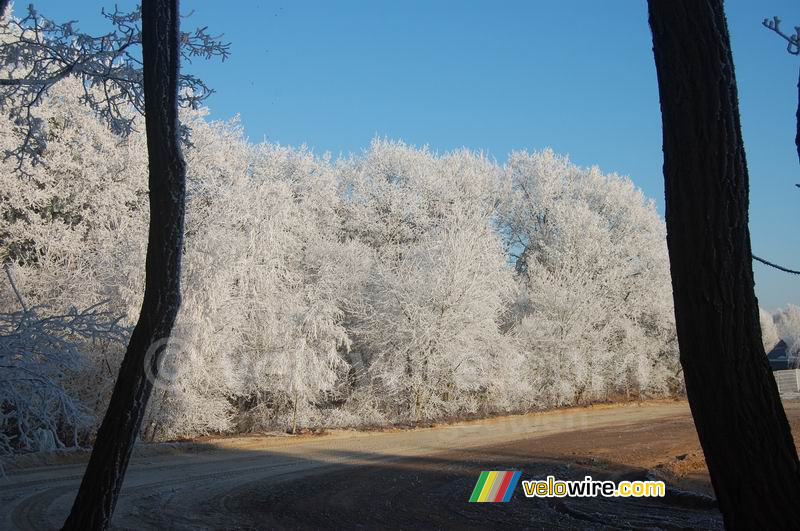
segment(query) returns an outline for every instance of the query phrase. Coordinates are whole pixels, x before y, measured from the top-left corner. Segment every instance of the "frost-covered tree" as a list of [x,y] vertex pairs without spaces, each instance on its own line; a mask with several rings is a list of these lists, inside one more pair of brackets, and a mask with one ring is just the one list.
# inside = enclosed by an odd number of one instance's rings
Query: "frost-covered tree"
[[314,404],[334,389],[347,368],[342,354],[350,345],[337,302],[339,278],[334,275],[328,253],[336,244],[336,189],[331,166],[306,150],[247,144],[237,124],[206,125],[199,118],[193,125],[195,147],[187,152],[190,184],[188,210],[184,302],[177,326],[188,350],[175,384],[157,395],[150,422],[152,431],[173,436],[213,431],[262,429],[280,425],[293,430],[314,416]]
[[[142,432],[148,441],[224,432],[389,422],[513,410],[606,398],[614,393],[657,394],[676,389],[675,354],[660,219],[628,180],[578,168],[552,153],[512,154],[506,167],[466,149],[440,155],[398,142],[375,140],[366,152],[336,161],[304,149],[249,143],[237,121],[209,122],[204,110],[184,109],[180,119],[193,133],[187,150],[187,220],[182,256],[182,303],[172,338],[151,377],[155,387]],[[77,100],[86,88],[78,80],[67,78],[50,89],[37,108],[48,145],[37,166],[26,162],[27,179],[15,172],[15,159],[5,161],[0,178],[5,185],[0,233],[4,260],[12,261],[33,305],[49,302],[58,313],[108,300],[107,308],[130,326],[142,299],[144,250],[147,242],[145,134],[137,129],[124,137],[109,135],[105,122]],[[80,382],[91,378],[93,393],[70,394],[95,427],[109,396],[122,353],[88,348],[80,351]],[[20,131],[0,127],[2,147],[14,146]],[[0,292],[1,310],[13,312],[18,304],[10,293]]]
[[572,403],[606,397],[615,392],[665,392],[674,383],[676,359],[663,225],[653,206],[630,181],[615,175],[603,175],[597,168],[583,169],[548,150],[538,153],[512,152],[507,167],[511,190],[504,207],[503,225],[523,290],[517,305],[518,323],[516,331],[528,355],[528,373],[544,403]]
[[[5,152],[6,158],[13,156],[17,162],[17,170],[24,172],[28,163],[38,163],[47,144],[46,119],[37,112],[38,107],[51,90],[65,79],[76,79],[82,88],[81,103],[98,115],[115,134],[126,136],[135,130],[136,115],[144,113],[145,96],[143,79],[144,65],[142,58],[142,10],[138,6],[130,12],[101,10],[112,29],[108,33],[96,36],[79,31],[75,21],[59,23],[41,14],[30,3],[26,12],[15,18],[5,4],[0,7],[0,64],[3,70],[0,76],[0,110],[7,112],[21,141]],[[194,58],[228,58],[230,45],[209,34],[205,26],[179,35],[179,57],[188,63]],[[177,81],[180,105],[195,108],[213,92],[201,79],[187,72],[179,72]]]
[[[60,311],[72,305],[82,307],[109,299],[113,311],[126,315],[126,324],[130,324],[141,298],[147,225],[146,152],[143,133],[136,132],[123,139],[109,134],[107,129],[90,110],[77,103],[83,90],[77,80],[67,79],[52,89],[51,95],[43,100],[37,111],[46,121],[47,150],[42,154],[44,163],[26,166],[26,176],[13,171],[17,161],[7,160],[1,163],[0,186],[5,191],[2,198],[3,215],[0,219],[0,246],[3,261],[16,263],[20,284],[26,288],[26,296],[32,305],[46,304]],[[1,127],[0,132],[0,148],[9,148],[20,141],[13,128]]]
[[[145,0],[143,7],[127,14],[116,11],[107,16],[115,30],[98,38],[76,31],[72,22],[57,24],[39,15],[31,5],[25,18],[15,19],[4,13],[0,22],[0,93],[0,107],[7,115],[15,141],[6,152],[6,159],[16,154],[16,173],[27,178],[26,165],[39,165],[46,151],[45,135],[53,132],[36,112],[43,98],[63,79],[78,80],[83,92],[79,102],[86,105],[110,126],[113,133],[124,137],[132,132],[135,119],[130,110],[147,111],[145,122],[147,148],[150,219],[145,267],[144,295],[141,310],[126,350],[104,420],[100,426],[89,463],[65,528],[105,528],[109,523],[153,384],[146,372],[158,372],[158,355],[148,358],[151,346],[169,337],[180,303],[179,279],[183,237],[185,166],[180,150],[181,127],[178,120],[179,93],[191,102],[203,97],[204,84],[195,78],[180,74],[179,61],[195,55],[227,55],[227,48],[200,30],[192,34],[180,34],[178,5],[175,0]],[[19,262],[39,258],[28,249],[12,250],[10,260]],[[56,202],[35,215],[62,215],[61,205]],[[70,225],[75,219],[68,211],[62,222]],[[29,209],[12,213],[13,217],[26,215]]]
[[[253,146],[244,139],[237,123],[206,123],[203,112],[185,110],[182,119],[193,131],[193,146],[187,150],[188,174],[188,213],[184,281],[185,311],[178,316],[178,340],[193,345],[184,366],[178,367],[180,352],[167,355],[147,424],[146,436],[187,436],[192,434],[274,426],[280,416],[291,427],[295,403],[302,423],[316,417],[309,405],[340,383],[339,374],[346,369],[338,350],[346,351],[347,343],[336,302],[346,270],[334,272],[328,252],[337,252],[337,186],[331,163],[306,151],[266,145]],[[33,305],[48,304],[62,313],[72,306],[85,307],[102,300],[130,326],[141,301],[147,228],[145,138],[139,130],[122,139],[108,134],[103,123],[76,101],[83,88],[67,78],[45,97],[37,111],[49,121],[48,145],[41,164],[29,167],[31,178],[15,175],[13,161],[6,161],[0,178],[5,182],[4,211],[12,214],[0,219],[3,259],[15,262],[21,284],[32,287],[26,295]],[[117,352],[82,365],[94,377],[104,376],[102,396],[86,398],[92,407],[106,404],[121,357]],[[295,352],[335,353],[320,365],[308,357],[294,365],[294,389],[287,382],[287,369]],[[16,302],[10,292],[2,292],[3,308],[14,309]],[[16,140],[11,129],[2,128],[0,138],[11,145]],[[269,377],[249,370],[269,360]],[[175,382],[160,382],[176,371]],[[237,323],[231,316],[248,316]],[[312,371],[304,363],[320,368]]]
[[[397,142],[377,141],[363,154],[335,162],[305,150],[247,142],[237,122],[208,122],[204,112],[184,111],[183,120],[193,131],[193,145],[187,151],[187,217],[182,278],[183,304],[176,323],[175,341],[166,350],[143,431],[147,440],[227,432],[333,424],[344,425],[545,406],[599,398],[615,392],[664,392],[674,385],[672,333],[658,259],[659,225],[640,195],[624,180],[577,168],[553,154],[514,155],[507,169],[468,150],[439,155]],[[146,240],[146,223],[139,214],[144,207],[144,162],[137,148],[145,139],[138,131],[121,140],[104,134],[104,125],[71,98],[82,89],[66,80],[38,110],[61,128],[50,138],[43,165],[31,168],[36,181],[23,181],[8,197],[8,206],[24,214],[3,220],[4,253],[16,253],[18,275],[33,286],[31,300],[54,302],[60,309],[104,300],[120,314],[135,315],[143,280],[140,259]],[[120,355],[86,355],[85,372],[106,379],[103,404]],[[535,175],[538,208],[551,212],[551,224],[532,225],[520,182]],[[540,233],[531,249],[508,242]],[[650,267],[640,282],[630,260]],[[55,201],[70,216],[49,214]],[[62,171],[46,170],[51,157]],[[575,174],[562,182],[557,176]]]
[[516,356],[500,328],[513,292],[511,272],[506,263],[499,235],[493,227],[500,187],[499,168],[485,157],[461,150],[441,156],[400,143],[376,140],[363,156],[339,163],[346,195],[343,224],[345,237],[362,246],[364,259],[355,270],[361,272],[356,299],[345,303],[355,346],[365,364],[366,378],[391,414],[416,419],[510,406],[509,397],[520,380],[514,378],[510,360]]
[[514,373],[502,373],[509,368],[505,357],[514,356],[499,328],[513,288],[498,236],[490,231],[486,221],[477,220],[473,223],[450,223],[423,236],[393,264],[377,259],[366,287],[366,316],[353,328],[362,348],[370,353],[370,376],[377,387],[388,391],[394,411],[414,418],[432,418],[443,413],[454,414],[502,405]]
[[797,359],[800,358],[800,307],[789,303],[785,309],[779,310],[773,316],[778,337],[786,343],[789,355],[792,359],[790,361],[797,366]]
[[[176,321],[175,340],[165,352],[143,433],[148,440],[224,432],[425,418],[571,403],[626,392],[662,393],[675,386],[674,352],[663,260],[657,250],[663,238],[657,216],[627,180],[579,169],[551,153],[512,156],[506,168],[468,150],[439,155],[397,142],[376,141],[365,153],[335,162],[302,149],[249,143],[237,122],[208,122],[204,111],[185,110],[181,118],[192,131],[192,146],[187,149],[187,216],[182,275],[183,304]],[[32,180],[17,179],[8,160],[6,207],[15,214],[2,219],[3,250],[30,289],[32,303],[51,302],[58,311],[103,301],[130,326],[144,282],[141,259],[146,244],[144,135],[136,130],[123,139],[105,134],[105,125],[74,100],[83,88],[67,79],[37,109],[53,130],[40,166],[30,167]],[[84,353],[84,373],[97,381],[102,396],[79,396],[83,408],[97,416],[96,404],[105,404],[121,357],[116,353]],[[525,201],[524,180],[528,192],[542,196],[534,202]],[[545,223],[533,223],[539,210],[549,216]],[[16,303],[6,295],[4,309]]]
[[774,321],[773,315],[762,308],[759,308],[759,313],[762,336],[762,340],[766,354],[768,354],[781,339]]

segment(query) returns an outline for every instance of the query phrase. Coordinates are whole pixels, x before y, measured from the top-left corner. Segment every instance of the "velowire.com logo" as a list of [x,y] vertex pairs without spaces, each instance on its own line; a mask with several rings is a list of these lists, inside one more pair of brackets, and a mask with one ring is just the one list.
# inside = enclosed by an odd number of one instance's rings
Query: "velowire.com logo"
[[508,502],[512,495],[515,487],[519,481],[520,471],[483,471],[480,476],[470,498],[469,502]]

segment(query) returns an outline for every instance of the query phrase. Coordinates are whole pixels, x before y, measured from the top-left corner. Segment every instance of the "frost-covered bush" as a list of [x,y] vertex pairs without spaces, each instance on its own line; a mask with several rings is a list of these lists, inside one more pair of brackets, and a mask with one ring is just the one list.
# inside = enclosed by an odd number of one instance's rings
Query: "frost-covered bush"
[[[81,402],[76,392],[70,392],[77,381],[85,381],[86,359],[90,352],[121,345],[127,336],[127,331],[118,326],[118,320],[99,304],[80,310],[73,308],[62,314],[53,313],[44,307],[27,307],[13,282],[12,287],[20,303],[20,310],[0,314],[0,455],[18,452],[48,450],[78,445],[86,436],[86,430],[93,425],[91,409]],[[11,272],[5,268],[10,282]]]

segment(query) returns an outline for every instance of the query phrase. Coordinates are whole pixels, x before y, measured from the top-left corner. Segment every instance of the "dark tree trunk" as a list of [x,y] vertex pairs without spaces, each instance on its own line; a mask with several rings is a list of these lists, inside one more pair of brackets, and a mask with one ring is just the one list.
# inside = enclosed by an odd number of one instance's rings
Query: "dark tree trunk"
[[689,402],[725,524],[729,528],[783,529],[796,527],[800,521],[800,466],[791,433],[761,341],[758,306],[754,290],[748,222],[748,174],[740,127],[737,90],[727,27],[721,0],[648,0],[662,115],[667,234],[678,337]]
[[10,0],[0,0],[0,18],[1,20],[6,13],[6,9],[9,7],[10,1]]
[[[795,140],[798,157],[799,162],[800,160],[800,70],[798,76],[798,82],[797,86],[798,90],[798,104],[796,114],[796,135]],[[800,186],[800,184],[797,185]]]
[[87,469],[64,529],[89,530],[106,528],[109,524],[153,385],[146,371],[146,367],[152,376],[157,373],[158,357],[150,347],[169,338],[180,303],[180,271],[184,216],[185,182],[185,165],[180,149],[178,135],[177,96],[179,64],[179,16],[177,0],[143,0],[142,5],[143,75],[146,114],[145,118],[149,164],[150,221],[146,262],[146,280],[144,297],[139,318],[131,337],[106,414],[100,427]]

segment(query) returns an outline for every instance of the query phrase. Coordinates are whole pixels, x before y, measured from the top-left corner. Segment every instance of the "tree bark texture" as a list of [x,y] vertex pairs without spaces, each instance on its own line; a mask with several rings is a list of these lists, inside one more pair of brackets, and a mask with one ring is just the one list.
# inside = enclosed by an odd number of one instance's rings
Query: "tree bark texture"
[[800,71],[799,69],[797,86],[798,90],[798,104],[796,114],[796,135],[795,140],[796,148],[798,156],[798,160],[800,163]]
[[184,218],[185,190],[185,165],[180,149],[177,99],[179,64],[179,13],[177,0],[142,0],[143,76],[146,114],[145,118],[148,154],[150,219],[147,251],[145,292],[139,318],[127,348],[107,411],[98,432],[89,463],[70,514],[63,529],[82,530],[105,529],[109,524],[153,386],[152,376],[157,374],[159,353],[150,347],[169,337],[180,305],[180,272]]
[[756,528],[769,529],[795,528],[800,520],[800,466],[791,433],[761,341],[758,304],[755,296],[748,219],[748,173],[740,126],[737,90],[727,25],[722,0],[648,0],[662,116],[667,235],[680,354],[691,410],[726,527],[730,529]]

